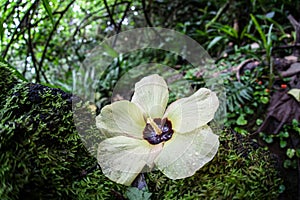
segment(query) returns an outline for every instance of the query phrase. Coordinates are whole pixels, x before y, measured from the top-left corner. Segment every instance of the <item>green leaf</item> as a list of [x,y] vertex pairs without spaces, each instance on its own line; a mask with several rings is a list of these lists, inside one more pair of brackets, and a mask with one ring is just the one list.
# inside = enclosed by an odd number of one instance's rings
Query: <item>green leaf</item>
[[244,36],[256,42],[260,43],[260,41],[255,37],[250,34],[246,33],[245,32]]
[[263,122],[263,120],[262,119],[258,119],[257,118],[256,123],[258,126],[262,124]]
[[107,44],[103,44],[104,49],[105,53],[103,54],[107,53],[105,54],[111,57],[115,58],[119,56],[118,52],[117,51],[116,52],[114,48]]
[[267,104],[269,102],[269,98],[267,97],[260,97],[260,101],[264,104]]
[[279,193],[283,193],[285,190],[286,189],[284,185],[282,183],[279,187]]
[[224,4],[218,11],[213,19],[205,25],[205,30],[208,30],[209,27],[217,21],[222,14],[225,9],[226,11],[227,5],[228,7],[229,2],[228,2]]
[[247,124],[247,120],[245,120],[244,115],[240,115],[238,119],[237,120],[237,124],[240,125],[246,125]]
[[2,67],[6,67],[8,65],[0,61],[0,66]]
[[227,25],[225,25],[219,30],[225,33],[229,36],[234,37],[232,38],[238,39],[238,32],[233,28]]
[[139,190],[138,188],[134,187],[129,187],[126,192],[126,195],[129,200],[149,200],[151,195],[152,195],[152,194],[148,192],[143,190]]
[[269,144],[273,143],[273,138],[270,136],[266,136],[268,137],[264,138],[265,142],[267,142]]
[[250,114],[250,115],[254,113],[254,110],[253,110],[247,106],[245,108],[245,112],[246,114]]
[[287,142],[283,140],[280,140],[280,146],[281,148],[285,148],[287,146]]
[[289,168],[292,164],[291,160],[285,160],[283,164],[284,168]]
[[47,12],[52,23],[54,26],[54,19],[52,13],[52,8],[51,8],[48,0],[43,0],[43,5],[46,11]]
[[282,25],[281,25],[277,22],[271,18],[266,17],[268,16],[262,15],[256,15],[257,18],[264,20],[266,20],[273,24],[280,30],[281,34],[282,35],[286,35],[285,31]]
[[266,48],[267,46],[267,39],[265,34],[262,30],[260,25],[254,16],[255,15],[250,14],[250,16],[255,25],[256,28],[260,35],[263,42],[264,47]]
[[207,48],[207,50],[208,50],[218,43],[222,38],[223,40],[223,36],[218,36],[214,38],[209,44]]
[[288,138],[289,137],[289,133],[286,131],[282,132],[280,132],[279,136],[281,137]]
[[296,119],[293,119],[292,122],[293,127],[298,127],[299,123]]
[[271,52],[272,44],[272,33],[271,35],[272,31],[273,25],[272,23],[269,28],[267,40],[267,44],[266,49],[268,52]]
[[245,136],[249,134],[247,130],[244,129],[239,127],[235,127],[234,129],[237,133],[241,133],[240,134]]
[[294,88],[290,90],[289,89],[288,94],[292,95],[295,99],[296,100],[299,102],[300,102],[300,89]]
[[295,149],[293,149],[289,148],[288,150],[287,148],[286,154],[290,159],[293,158],[296,152]]

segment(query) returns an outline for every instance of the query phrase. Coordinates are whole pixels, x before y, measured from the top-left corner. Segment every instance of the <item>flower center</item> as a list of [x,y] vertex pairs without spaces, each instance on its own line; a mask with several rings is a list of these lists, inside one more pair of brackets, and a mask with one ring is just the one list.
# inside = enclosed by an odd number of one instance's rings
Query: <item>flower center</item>
[[144,129],[143,134],[143,138],[149,142],[151,144],[158,144],[162,142],[168,141],[172,136],[174,132],[172,129],[172,126],[171,121],[170,121],[166,118],[162,119],[158,118],[153,119],[149,118],[148,120],[147,118],[147,123]]

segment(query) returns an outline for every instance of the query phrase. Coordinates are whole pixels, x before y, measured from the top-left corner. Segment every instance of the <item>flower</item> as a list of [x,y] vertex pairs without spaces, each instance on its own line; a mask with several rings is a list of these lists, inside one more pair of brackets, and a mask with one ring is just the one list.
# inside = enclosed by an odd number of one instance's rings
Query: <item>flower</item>
[[135,91],[131,101],[124,100],[118,101],[104,107],[96,118],[96,125],[107,138],[102,141],[98,146],[97,159],[104,174],[110,179],[118,183],[126,185],[130,185],[138,175],[142,171],[157,169],[161,170],[166,176],[172,179],[178,179],[191,176],[199,169],[213,158],[217,152],[219,145],[218,135],[217,137],[206,123],[212,120],[219,105],[218,99],[215,93],[205,88],[201,88],[189,97],[184,98],[177,100],[169,105],[166,110],[169,96],[168,86],[161,76],[155,74],[143,78],[135,84]]

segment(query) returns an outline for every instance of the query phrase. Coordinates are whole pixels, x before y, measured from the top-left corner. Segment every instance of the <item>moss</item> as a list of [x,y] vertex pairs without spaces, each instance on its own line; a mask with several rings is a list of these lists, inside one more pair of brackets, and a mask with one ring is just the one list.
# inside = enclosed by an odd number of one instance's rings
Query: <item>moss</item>
[[[102,187],[99,193],[99,197],[110,197],[113,190],[117,190],[121,187],[108,180],[100,173],[93,174],[95,178],[93,185],[94,188],[88,189],[83,178],[86,171],[96,165],[96,159],[87,152],[73,123],[72,100],[81,101],[60,90],[47,87],[37,84],[15,82],[9,82],[10,88],[0,95],[5,100],[2,104],[0,111],[0,191],[1,199],[78,199],[86,191],[94,191]],[[97,183],[101,186],[94,187]]]
[[0,108],[1,108],[6,99],[6,94],[18,81],[16,77],[14,75],[14,70],[10,68],[5,64],[0,61],[0,73],[1,77],[0,82],[0,87],[1,91],[0,98]]
[[[5,76],[10,77],[12,81],[7,81],[8,86],[0,96],[5,101],[1,102],[0,113],[0,199],[121,199],[126,188],[112,182],[105,177],[99,169],[93,169],[96,165],[96,159],[87,152],[78,133],[73,121],[72,100],[82,105],[79,99],[58,89],[51,88],[36,84],[18,82],[0,66],[0,71],[4,72]],[[153,199],[262,199],[274,199],[278,194],[278,188],[281,183],[269,154],[246,140],[233,135],[226,130],[221,137],[222,144],[216,157],[192,177],[180,180],[169,180],[159,172],[154,172],[147,174],[147,181]],[[80,125],[82,130],[86,130],[86,134],[94,133],[89,136],[89,142],[98,140],[94,121],[90,113],[83,110],[86,123]],[[3,80],[1,88],[5,87]]]
[[257,146],[257,145],[240,136],[232,134],[228,131],[224,131],[220,137],[221,145],[215,158],[201,169],[193,176],[189,178],[178,180],[170,180],[159,172],[155,172],[148,174],[148,179],[150,191],[154,192],[153,199],[238,199],[276,199],[279,194],[279,187],[282,183],[282,182],[275,167],[275,161],[270,158],[270,154]]

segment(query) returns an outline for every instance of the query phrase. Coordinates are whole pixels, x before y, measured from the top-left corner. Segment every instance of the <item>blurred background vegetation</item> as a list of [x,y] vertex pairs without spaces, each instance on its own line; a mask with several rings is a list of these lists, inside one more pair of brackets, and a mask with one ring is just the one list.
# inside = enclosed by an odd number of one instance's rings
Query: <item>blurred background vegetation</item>
[[[118,0],[92,1],[83,1],[77,0],[69,1],[43,0],[30,1],[18,0],[10,1],[1,0],[0,40],[1,44],[0,49],[2,59],[14,66],[28,81],[39,83],[45,83],[64,88],[68,91],[71,91],[72,74],[73,70],[77,70],[87,54],[105,38],[126,30],[148,26],[156,26],[173,29],[189,36],[197,41],[215,58],[221,58],[224,54],[228,55],[240,53],[244,56],[262,59],[263,51],[267,51],[265,42],[251,17],[254,17],[259,24],[263,34],[267,35],[272,23],[271,38],[274,46],[282,44],[291,44],[295,39],[292,26],[288,22],[287,15],[299,16],[300,3],[296,1],[277,0],[267,1],[254,0],[240,1],[205,1],[199,0],[177,1],[154,0],[148,1],[122,1]],[[251,50],[250,45],[255,42],[259,43],[259,50]]]
[[[226,0],[214,0],[210,1],[200,0],[175,1],[169,0],[94,0],[90,1],[72,0],[0,0],[0,65],[7,65],[11,70],[12,75],[1,72],[1,76],[15,76],[19,80],[61,89],[66,92],[72,92],[73,78],[88,54],[106,38],[126,30],[152,26],[173,29],[189,36],[201,44],[214,59],[225,81],[228,114],[226,124],[228,130],[224,131],[222,138],[226,138],[233,132],[244,137],[250,137],[263,122],[272,92],[285,89],[289,80],[283,79],[275,81],[276,71],[276,59],[294,55],[297,44],[297,32],[288,19],[289,14],[299,21],[300,11],[300,2],[292,0],[250,0],[242,1]],[[286,186],[296,198],[300,180],[282,183],[276,178],[276,187],[272,187],[269,197],[263,196],[273,183],[267,182],[265,188],[258,188],[261,183],[261,177],[277,177],[273,171],[267,176],[264,171],[255,173],[254,181],[245,177],[249,174],[239,174],[240,165],[233,167],[231,172],[238,181],[234,183],[232,177],[217,176],[214,171],[203,181],[208,184],[199,189],[190,185],[193,181],[187,180],[188,186],[200,198],[202,193],[213,198],[222,195],[226,198],[269,198],[284,193]],[[149,56],[147,51],[123,55],[116,58],[107,71],[107,76],[103,78],[99,91],[102,95],[97,104],[99,108],[109,102],[108,99],[117,80],[130,68],[142,63],[157,62],[171,66],[182,71],[185,79],[192,81],[195,86],[200,85],[202,80],[196,72],[184,70],[188,63],[181,58],[169,52],[164,52],[157,50]],[[279,140],[278,148],[284,152],[285,156],[279,164],[297,177],[299,167],[300,147],[289,142],[290,133],[294,131],[299,139],[299,126],[297,120],[284,127],[279,134],[273,135],[260,134],[261,140],[270,145]],[[98,170],[86,179],[72,183],[74,188],[94,188],[79,191],[74,189],[67,192],[58,191],[56,195],[74,195],[74,198],[83,198],[87,193],[95,195],[98,199],[106,198],[113,193],[117,199],[124,189],[117,186],[110,188],[112,184],[107,179],[102,188],[94,182],[105,179]],[[159,197],[168,199],[177,198],[176,193],[185,199],[196,197],[187,189],[180,189],[186,182],[172,182],[154,174],[149,176],[150,188]],[[11,191],[16,193],[15,198],[20,194],[35,191],[30,184],[26,190],[20,189],[30,177],[19,171],[20,177],[6,176],[7,172],[16,173],[8,163],[2,170],[6,178],[3,182]],[[7,125],[9,111],[16,100],[11,100],[9,104],[1,103],[1,134],[16,134],[15,130]],[[252,168],[259,171],[268,159],[260,161],[255,156]],[[226,154],[220,160],[228,159],[232,162],[249,163],[249,161],[237,161],[240,153],[236,152],[234,158]],[[75,169],[93,167],[94,159],[86,160],[82,158],[82,164]],[[250,187],[252,192],[238,192],[234,186],[240,181],[244,188]],[[1,82],[2,100],[6,101],[5,95],[14,95]],[[0,157],[1,164],[13,158],[9,155]],[[214,192],[209,190],[211,182],[215,177]],[[79,138],[74,137],[69,139],[77,146]],[[97,190],[111,190],[109,191],[97,196]],[[22,184],[8,180],[22,178]],[[227,148],[229,152],[237,147],[233,145]],[[3,150],[13,149],[0,145]],[[86,156],[84,150],[79,147],[81,153]],[[36,199],[48,197],[37,195]],[[14,190],[12,183],[18,185]],[[222,190],[220,184],[227,189]],[[31,131],[26,129],[19,129],[23,131]],[[65,168],[71,167],[66,163]],[[54,133],[60,135],[61,131]],[[222,172],[227,173],[222,167]],[[255,141],[260,140],[256,136]],[[3,194],[9,195],[9,191]],[[12,117],[11,121],[17,120]]]

